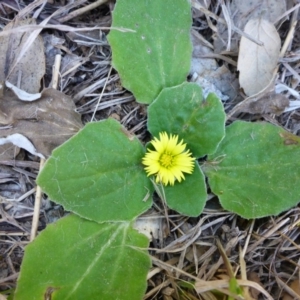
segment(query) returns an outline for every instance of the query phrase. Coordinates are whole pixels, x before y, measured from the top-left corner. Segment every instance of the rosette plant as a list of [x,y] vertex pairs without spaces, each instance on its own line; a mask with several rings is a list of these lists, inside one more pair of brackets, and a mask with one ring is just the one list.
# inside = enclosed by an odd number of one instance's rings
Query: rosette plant
[[282,129],[266,123],[250,123],[238,121],[225,128],[225,113],[221,102],[216,95],[210,94],[204,99],[200,85],[186,81],[190,66],[192,48],[190,39],[191,19],[191,8],[188,0],[117,0],[113,16],[113,28],[108,37],[112,50],[112,64],[119,74],[124,87],[133,93],[137,102],[147,105],[147,129],[152,136],[149,143],[139,140],[114,119],[110,119],[88,124],[67,142],[54,150],[38,177],[37,182],[50,199],[63,206],[71,214],[46,228],[26,249],[15,296],[15,300],[50,299],[115,299],[130,300],[141,299],[146,289],[146,279],[151,263],[147,250],[149,240],[133,228],[134,221],[152,206],[153,197],[155,189],[170,208],[184,215],[198,217],[203,210],[207,197],[206,177],[211,191],[218,197],[223,208],[238,214],[245,218],[254,218],[277,214],[297,204],[299,200],[300,186],[294,184],[300,177],[300,138]]

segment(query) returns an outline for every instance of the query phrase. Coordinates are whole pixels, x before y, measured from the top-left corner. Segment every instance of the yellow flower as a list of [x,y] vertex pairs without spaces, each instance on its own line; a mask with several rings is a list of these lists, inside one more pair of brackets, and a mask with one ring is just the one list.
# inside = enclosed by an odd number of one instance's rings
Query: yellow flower
[[183,143],[183,139],[179,144],[177,135],[172,135],[168,136],[167,132],[163,132],[159,134],[159,139],[155,138],[151,142],[155,150],[148,150],[143,159],[142,163],[146,166],[145,169],[147,176],[156,175],[156,183],[161,182],[165,185],[173,185],[176,179],[180,182],[185,179],[183,172],[184,173],[192,174],[195,163],[195,158],[191,157],[192,153],[188,150],[185,151],[186,146],[187,145]]

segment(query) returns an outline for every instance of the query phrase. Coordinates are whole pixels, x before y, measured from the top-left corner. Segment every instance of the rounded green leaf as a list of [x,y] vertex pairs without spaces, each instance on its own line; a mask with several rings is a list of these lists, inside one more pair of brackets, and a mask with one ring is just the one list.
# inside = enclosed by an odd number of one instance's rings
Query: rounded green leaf
[[214,154],[208,157],[208,162],[204,164],[203,169],[208,178],[209,185],[214,194],[219,196],[220,202],[224,209],[231,211],[247,219],[256,218],[272,215],[276,215],[296,205],[299,201],[300,189],[300,185],[296,184],[300,181],[300,138],[289,133],[280,128],[267,123],[251,123],[238,121],[227,127],[225,137]]
[[180,213],[191,217],[195,217],[199,216],[202,212],[206,203],[207,195],[206,189],[205,178],[197,162],[194,171],[192,174],[185,174],[185,180],[180,183],[176,181],[175,186],[164,186],[163,189],[164,196],[167,203],[168,207]]
[[225,114],[222,103],[217,96],[213,94],[209,94],[207,99],[203,99],[202,90],[198,84],[186,82],[178,86],[164,89],[153,103],[148,107],[148,129],[153,136],[158,136],[159,132],[165,131],[170,134],[176,134],[187,143],[187,148],[190,149],[195,157],[200,157],[214,152],[225,134]]
[[60,300],[79,300],[94,299],[109,300],[113,299],[132,300],[141,300],[146,288],[146,277],[151,264],[149,256],[145,250],[148,246],[148,239],[143,235],[138,233],[132,228],[130,223],[125,222],[112,224],[108,223],[101,224],[83,219],[75,215],[70,215],[63,218],[56,223],[50,225],[31,243],[26,248],[14,300],[41,300],[45,299]]
[[119,73],[123,86],[132,92],[135,96],[137,101],[141,103],[151,103],[163,88],[177,85],[185,81],[190,68],[192,48],[190,37],[190,30],[192,22],[190,4],[188,0],[132,0],[128,1],[124,0],[118,0],[113,13],[112,27],[128,29],[131,31],[122,31],[115,29],[111,30],[108,39],[112,49],[112,62],[113,66]]
[[142,165],[141,161],[145,151],[138,139],[131,135],[116,121],[111,119],[95,123],[89,123],[82,130],[61,146],[55,150],[38,177],[37,182],[52,200],[64,206],[64,208],[88,219],[99,222],[132,220],[152,206],[152,202],[150,198],[153,188],[151,182],[147,177]]

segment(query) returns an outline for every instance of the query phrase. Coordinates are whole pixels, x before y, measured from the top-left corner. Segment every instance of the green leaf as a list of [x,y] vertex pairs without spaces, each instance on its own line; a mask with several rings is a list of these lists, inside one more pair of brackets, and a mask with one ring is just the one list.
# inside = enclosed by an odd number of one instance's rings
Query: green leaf
[[192,23],[190,2],[186,0],[132,0],[128,1],[124,0],[118,0],[113,13],[112,27],[130,29],[131,31],[123,32],[115,29],[111,30],[108,39],[112,49],[112,63],[114,67],[119,73],[123,86],[132,92],[139,103],[151,103],[163,88],[177,85],[185,81],[190,68],[192,48],[190,37],[190,28]]
[[[241,287],[239,285],[236,278],[235,279],[234,277],[229,279],[229,291],[234,294],[238,296],[239,294],[239,296],[243,296],[243,291]],[[230,296],[228,296],[228,300],[233,300],[236,299]]]
[[146,288],[146,276],[150,267],[150,258],[145,250],[148,246],[148,239],[143,235],[136,232],[128,222],[111,224],[107,223],[101,224],[83,219],[75,215],[69,215],[50,225],[31,243],[26,248],[14,300],[50,299],[54,300],[83,299],[96,299],[107,300],[116,299],[141,300]]
[[165,199],[169,208],[173,209],[180,213],[191,217],[195,217],[199,216],[202,212],[206,203],[207,195],[206,189],[205,178],[197,162],[193,174],[185,174],[186,179],[180,183],[176,181],[175,186],[163,186],[163,190]]
[[203,169],[208,178],[209,185],[214,193],[219,196],[220,202],[224,209],[231,211],[247,219],[256,218],[272,215],[276,215],[296,205],[299,201],[300,189],[300,185],[295,183],[300,182],[300,138],[291,134],[280,128],[267,123],[250,123],[238,121],[227,127],[226,135],[216,152],[212,155],[208,156],[208,162],[204,164]]
[[209,94],[207,99],[203,99],[202,90],[198,84],[186,82],[178,86],[164,89],[153,103],[148,107],[148,129],[153,136],[158,136],[159,132],[165,131],[170,134],[177,134],[187,145],[195,157],[200,157],[214,152],[225,134],[225,114],[222,103],[217,96],[213,94]]
[[89,123],[80,132],[54,151],[51,157],[46,163],[42,171],[38,177],[37,182],[53,201],[63,205],[65,209],[76,213],[81,216],[98,222],[111,221],[127,221],[132,220],[152,206],[152,199],[145,200],[147,194],[150,198],[153,188],[151,182],[147,177],[140,160],[144,155],[145,151],[138,139],[130,135],[119,123],[112,119],[96,123]]

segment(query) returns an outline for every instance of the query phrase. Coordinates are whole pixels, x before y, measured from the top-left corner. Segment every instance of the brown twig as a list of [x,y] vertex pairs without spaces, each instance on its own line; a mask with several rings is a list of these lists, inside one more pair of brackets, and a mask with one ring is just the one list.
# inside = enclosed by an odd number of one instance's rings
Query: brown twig
[[109,0],[99,0],[95,2],[83,7],[76,10],[70,13],[65,16],[58,19],[59,22],[62,23],[69,21],[69,20],[74,18],[87,12],[107,2]]
[[[37,185],[36,192],[34,210],[31,230],[30,241],[33,241],[36,236],[38,225],[40,212],[41,202],[42,192],[41,188]],[[52,88],[57,89],[59,76],[59,72],[61,61],[61,55],[59,54],[57,55],[56,55],[54,64],[53,68],[52,83]],[[40,167],[39,171],[40,173],[42,169],[46,160],[42,159],[40,161]]]

